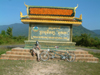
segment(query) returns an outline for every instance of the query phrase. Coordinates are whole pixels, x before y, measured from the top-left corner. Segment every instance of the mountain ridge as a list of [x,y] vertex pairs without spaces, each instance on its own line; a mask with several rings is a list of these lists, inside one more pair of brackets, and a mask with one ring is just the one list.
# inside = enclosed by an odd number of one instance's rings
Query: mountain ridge
[[100,35],[100,29],[96,29],[98,30],[92,30],[93,32],[99,35]]
[[[23,24],[23,23],[14,23],[14,24],[10,24],[10,25],[2,25],[0,26],[0,34],[2,30],[5,30],[6,31],[8,27],[13,27],[13,30],[12,30],[13,31],[13,36],[28,36],[28,29],[29,29],[29,24]],[[94,30],[93,31],[92,30],[89,30],[84,27],[81,25],[80,26],[73,26],[73,36],[76,36],[77,35],[77,36],[80,36],[81,34],[86,33],[86,34],[90,34],[91,35],[91,37],[97,37],[100,38],[100,35],[99,34],[97,34],[97,32],[95,32]],[[98,33],[99,33],[99,32]]]

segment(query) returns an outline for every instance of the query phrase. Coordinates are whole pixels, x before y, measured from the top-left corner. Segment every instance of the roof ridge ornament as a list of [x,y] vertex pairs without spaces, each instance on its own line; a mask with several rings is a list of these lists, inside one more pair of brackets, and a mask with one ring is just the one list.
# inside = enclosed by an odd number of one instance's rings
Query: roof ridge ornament
[[24,17],[29,17],[26,15],[23,16],[22,12],[20,12],[20,16],[21,18]]
[[78,8],[78,3],[77,6],[76,5],[75,10]]
[[23,15],[21,11],[20,13],[20,17],[23,17]]
[[24,4],[27,8],[27,6],[24,1]]
[[80,19],[82,19],[82,13],[80,16]]

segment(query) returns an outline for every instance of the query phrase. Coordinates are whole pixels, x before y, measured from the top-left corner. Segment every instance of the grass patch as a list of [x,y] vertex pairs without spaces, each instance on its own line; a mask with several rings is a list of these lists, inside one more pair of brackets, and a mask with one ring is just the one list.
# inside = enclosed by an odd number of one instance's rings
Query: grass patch
[[0,75],[29,75],[27,74],[32,75],[40,75],[38,74],[43,75],[100,75],[100,63],[94,63],[78,62],[73,62],[71,63],[63,61],[52,60],[44,62],[40,61],[40,62],[35,61],[31,61],[27,60],[26,62],[23,60],[0,60]]
[[0,50],[0,57],[2,53],[3,54],[7,52],[5,51],[10,51],[12,49],[8,49],[2,48]]
[[0,60],[0,75],[25,75],[25,73],[28,68],[32,68],[32,63],[35,63],[32,61],[26,61],[26,62],[23,60]]
[[63,69],[65,73],[65,74],[72,75],[99,75],[100,74],[99,67],[100,69],[100,64],[99,66],[100,63],[92,63],[79,62],[69,63],[61,62],[60,64],[62,65],[63,63],[64,68]]
[[96,53],[89,51],[87,51],[95,57],[99,58],[100,61],[100,53]]
[[[68,62],[61,60],[63,61],[52,60],[44,62],[42,61],[38,62],[34,60],[35,61],[28,60],[24,61],[26,60],[6,60],[0,59],[0,75],[100,75],[100,53],[98,53],[88,52],[91,54],[98,58],[99,58],[99,63],[94,63],[78,62],[71,62],[73,63]],[[12,50],[10,49],[0,49],[0,55],[4,53],[6,53],[6,51]]]

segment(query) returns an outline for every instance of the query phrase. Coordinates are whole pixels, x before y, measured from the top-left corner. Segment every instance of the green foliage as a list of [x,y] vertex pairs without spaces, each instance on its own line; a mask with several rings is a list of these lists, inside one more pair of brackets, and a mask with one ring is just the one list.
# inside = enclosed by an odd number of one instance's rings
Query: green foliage
[[81,36],[73,36],[73,41],[76,42],[76,45],[79,46],[94,47],[95,47],[99,49],[100,49],[100,39],[96,37],[95,38],[91,37],[89,36],[91,35],[89,35],[85,33],[86,34],[81,34]]
[[6,53],[6,51],[8,51],[12,49],[7,49],[3,48],[1,49],[0,50],[0,55]]
[[95,37],[96,37],[100,38],[100,35],[96,34],[98,32],[99,34],[100,30],[96,31],[96,33],[93,31],[89,30],[85,28],[81,25],[80,26],[76,27],[78,26],[73,26],[73,35],[76,36],[77,35],[78,36],[82,36],[80,35],[85,33],[89,35],[90,33],[91,35],[90,36],[94,38]]
[[[95,47],[99,49],[100,49],[100,39],[96,37],[95,38],[91,37],[89,36],[91,35],[86,34],[82,34],[79,36],[73,36],[73,42],[76,42],[76,45],[79,46],[93,47]],[[24,40],[27,40],[27,37],[23,36],[14,36],[13,38],[12,33],[12,28],[8,27],[7,30],[7,35],[4,30],[1,32],[0,37],[0,44],[20,44],[24,43]]]
[[7,35],[10,37],[12,37],[12,30],[13,28],[8,27],[7,30]]
[[6,34],[5,30],[2,30],[1,33],[2,36],[5,36]]
[[[7,32],[6,32],[3,30],[0,35],[0,44],[19,44],[20,43],[21,44],[25,42],[23,41],[27,39],[27,37],[23,36],[16,36],[18,37],[14,36],[13,38],[12,33],[12,28],[8,27]],[[6,35],[6,33],[7,33],[7,34]]]
[[0,34],[0,44],[4,43],[3,42],[2,38],[4,37]]
[[89,51],[89,53],[98,58],[99,58],[100,61],[100,53],[96,53]]

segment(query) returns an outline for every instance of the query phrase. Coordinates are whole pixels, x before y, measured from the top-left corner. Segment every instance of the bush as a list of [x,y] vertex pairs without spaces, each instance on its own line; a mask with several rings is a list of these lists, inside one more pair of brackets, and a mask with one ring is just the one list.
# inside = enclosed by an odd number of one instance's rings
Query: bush
[[77,43],[76,44],[78,47],[79,45],[82,46],[91,47],[95,47],[99,49],[100,49],[100,39],[96,37],[94,38],[90,37],[90,35],[85,34],[81,34],[81,36],[73,36],[73,41]]
[[24,39],[25,40],[28,38],[24,36],[14,36],[13,38],[12,33],[12,28],[8,27],[10,28],[7,28],[7,32],[5,33],[4,29],[2,32],[1,30],[0,39],[0,44],[13,44],[18,43],[16,44],[20,43],[24,43]]

